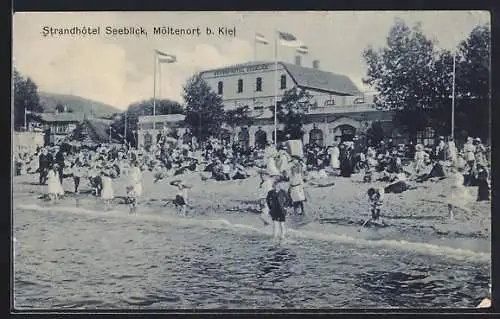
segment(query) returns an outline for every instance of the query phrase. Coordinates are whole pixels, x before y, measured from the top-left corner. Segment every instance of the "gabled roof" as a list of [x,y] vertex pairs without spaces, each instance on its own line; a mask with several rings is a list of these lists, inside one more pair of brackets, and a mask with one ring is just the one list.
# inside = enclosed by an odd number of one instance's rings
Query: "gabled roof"
[[48,122],[46,123],[57,122],[82,122],[85,118],[85,114],[83,113],[36,113],[36,115],[40,117],[42,122]]
[[354,83],[346,76],[329,72],[323,71],[319,69],[309,68],[288,63],[280,62],[286,69],[297,84],[297,86],[310,89],[314,89],[346,95],[360,95],[361,93]]
[[[313,68],[304,67],[289,63],[279,61],[278,63],[284,67],[299,87],[307,89],[312,89],[344,95],[358,95],[362,94],[353,82],[346,76]],[[257,65],[275,63],[274,61],[255,61],[206,70],[202,71],[200,74],[212,71]]]

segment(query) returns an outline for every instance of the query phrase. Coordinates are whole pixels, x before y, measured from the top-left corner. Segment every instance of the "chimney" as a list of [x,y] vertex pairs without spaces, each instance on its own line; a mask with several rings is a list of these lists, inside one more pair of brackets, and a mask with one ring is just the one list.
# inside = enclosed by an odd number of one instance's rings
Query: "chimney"
[[313,60],[312,65],[313,63],[313,68],[315,69],[319,69],[319,60]]
[[295,63],[297,66],[301,66],[301,57],[300,55],[296,55],[295,58]]

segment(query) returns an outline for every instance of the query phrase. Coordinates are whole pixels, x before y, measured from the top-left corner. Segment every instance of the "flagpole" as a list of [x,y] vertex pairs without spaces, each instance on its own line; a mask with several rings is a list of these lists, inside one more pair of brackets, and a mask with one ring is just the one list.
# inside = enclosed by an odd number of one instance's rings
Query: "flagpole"
[[157,59],[157,55],[155,51],[154,53],[154,83],[153,102],[153,130],[155,130],[156,114],[156,77]]
[[453,81],[452,88],[452,109],[451,128],[451,136],[452,140],[454,139],[454,135],[455,117],[455,79],[456,59],[456,54],[454,51],[453,58],[453,72],[452,83]]
[[158,83],[159,81],[158,90],[158,98],[161,102],[162,94],[162,64],[160,63],[158,63]]
[[124,143],[126,146],[127,142],[127,118],[128,108],[125,112],[124,119],[125,120],[124,127]]
[[277,83],[278,78],[278,74],[277,70],[278,64],[277,58],[278,60],[278,32],[279,31],[275,30],[275,79],[275,92],[274,103],[275,101],[274,110],[274,141],[275,147],[277,144],[277,107],[278,81]]
[[27,118],[26,105],[24,108],[24,130],[27,131]]
[[257,56],[256,51],[257,43],[256,34],[254,37],[254,61],[256,61],[256,54]]

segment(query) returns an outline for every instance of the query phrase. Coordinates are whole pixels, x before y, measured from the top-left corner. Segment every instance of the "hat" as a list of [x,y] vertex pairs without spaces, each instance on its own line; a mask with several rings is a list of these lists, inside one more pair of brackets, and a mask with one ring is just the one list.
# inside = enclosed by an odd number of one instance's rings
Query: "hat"
[[440,136],[439,138],[440,140],[444,140],[444,136]]
[[478,137],[477,137],[473,140],[476,142],[481,142],[481,139]]
[[417,144],[415,147],[415,150],[418,151],[422,151],[424,148],[425,147],[421,144]]

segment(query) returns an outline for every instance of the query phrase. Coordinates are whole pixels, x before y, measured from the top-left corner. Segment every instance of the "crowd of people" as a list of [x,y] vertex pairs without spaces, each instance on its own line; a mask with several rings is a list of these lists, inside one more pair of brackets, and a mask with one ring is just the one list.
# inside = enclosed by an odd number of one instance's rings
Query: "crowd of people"
[[[111,145],[103,144],[91,147],[75,143],[41,147],[34,152],[23,151],[15,154],[16,175],[38,173],[40,185],[48,184],[48,198],[55,200],[64,195],[62,180],[70,177],[73,181],[75,194],[79,193],[81,180],[86,180],[94,196],[103,197],[107,208],[115,195],[113,188],[113,180],[121,176],[127,176],[128,180],[126,199],[134,211],[138,200],[142,193],[142,173],[149,170],[153,175],[155,183],[173,176],[180,176],[187,172],[199,172],[202,180],[222,181],[247,179],[252,175],[251,168],[257,168],[261,178],[260,203],[263,218],[279,206],[277,197],[267,198],[268,193],[273,190],[278,194],[287,184],[287,202],[297,215],[303,215],[306,198],[305,183],[318,187],[334,186],[334,179],[338,176],[349,178],[354,174],[362,174],[364,183],[379,181],[386,183],[384,188],[371,191],[369,198],[382,197],[386,193],[402,193],[418,183],[431,179],[443,179],[447,176],[452,176],[454,193],[450,195],[449,210],[452,218],[454,207],[463,207],[468,200],[465,191],[467,186],[478,186],[477,201],[490,200],[490,167],[489,152],[479,138],[468,138],[463,147],[459,151],[451,138],[440,137],[433,148],[418,144],[410,149],[406,146],[383,141],[373,146],[361,146],[356,139],[339,143],[329,147],[308,144],[294,149],[287,142],[254,148],[213,138],[201,143],[170,138],[166,132],[158,136],[157,143],[147,147],[139,146],[136,150],[126,145]],[[184,199],[176,198],[184,214],[189,186],[182,182],[182,178],[175,185]],[[380,215],[380,201],[369,200],[374,208],[373,220],[377,220]],[[275,218],[279,224],[282,218]]]
[[[384,214],[383,207],[386,193],[402,193],[427,180],[447,180],[450,184],[448,197],[442,203],[448,207],[449,218],[453,220],[456,209],[467,211],[471,201],[490,201],[490,153],[479,138],[468,138],[459,150],[451,138],[439,137],[433,147],[421,145],[396,145],[390,141],[382,141],[376,145],[363,147],[355,140],[342,142],[329,147],[284,143],[251,147],[212,138],[203,143],[180,141],[163,134],[157,138],[157,143],[147,147],[132,148],[127,145],[113,145],[103,144],[92,147],[75,143],[41,147],[34,152],[23,150],[14,154],[15,175],[38,174],[39,185],[47,185],[45,197],[54,202],[64,195],[63,180],[70,177],[73,181],[73,194],[79,194],[81,181],[86,181],[92,195],[102,199],[107,211],[116,195],[112,185],[116,178],[127,177],[125,201],[134,213],[143,192],[142,182],[143,174],[148,171],[154,176],[154,183],[174,177],[169,183],[179,189],[172,201],[180,214],[186,216],[189,205],[188,191],[192,186],[185,182],[182,175],[191,172],[199,172],[202,181],[213,180],[218,182],[248,179],[256,171],[260,179],[257,190],[259,217],[265,225],[272,224],[274,239],[284,239],[286,232],[285,221],[288,214],[304,219],[306,215],[305,202],[310,200],[306,187],[332,187],[338,178],[349,178],[359,173],[363,182],[368,184],[367,205],[371,214],[362,227],[369,221],[377,223]],[[473,197],[468,190],[468,186],[477,186],[477,196]],[[372,187],[373,182],[382,182],[384,187]]]

